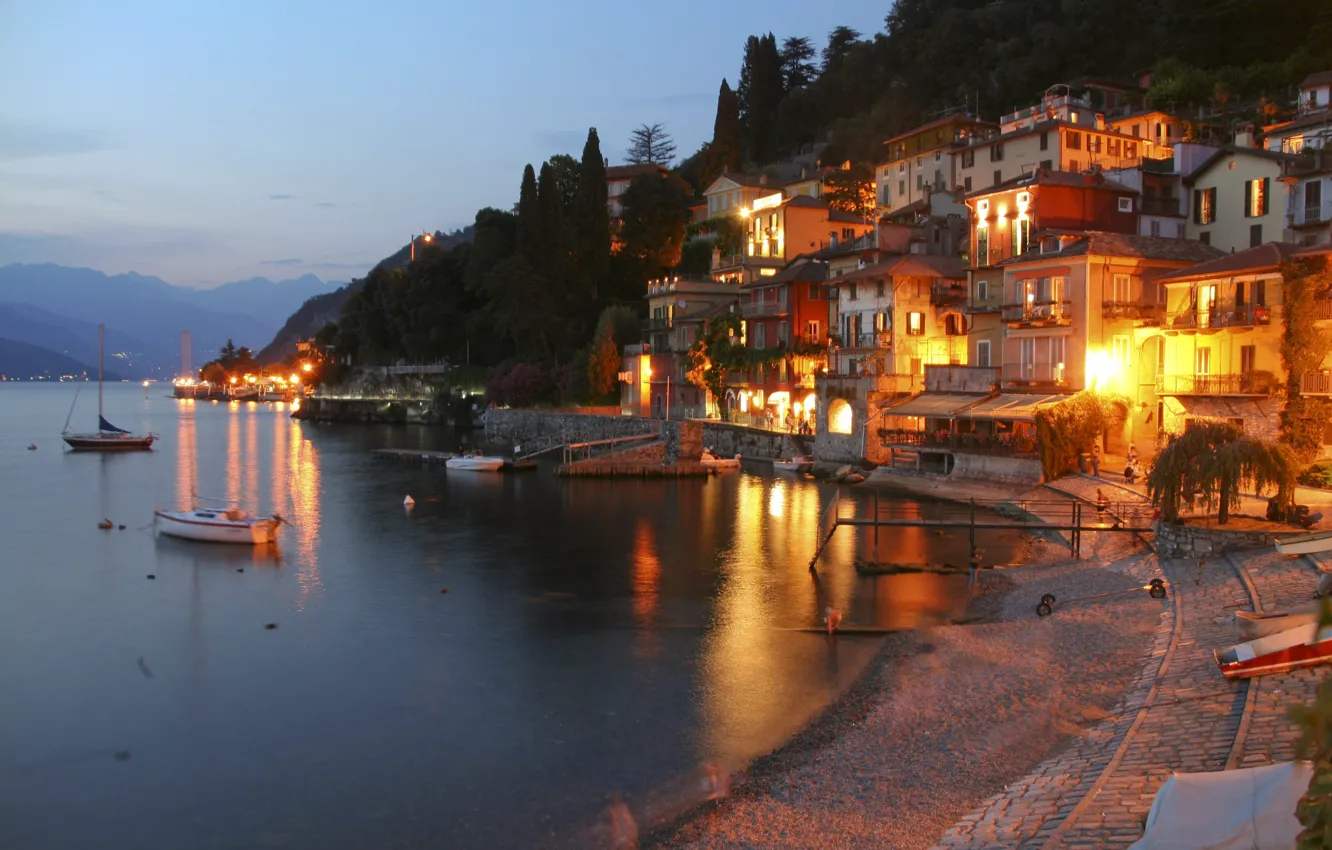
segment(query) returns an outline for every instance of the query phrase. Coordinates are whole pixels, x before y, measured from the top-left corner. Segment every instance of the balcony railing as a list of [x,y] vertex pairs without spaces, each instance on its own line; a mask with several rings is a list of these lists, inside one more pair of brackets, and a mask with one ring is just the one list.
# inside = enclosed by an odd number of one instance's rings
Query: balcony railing
[[789,307],[785,301],[764,300],[757,302],[742,302],[741,307],[742,314],[746,316],[773,316],[788,313]]
[[1141,199],[1141,213],[1147,215],[1182,216],[1180,198],[1161,198],[1149,197]]
[[1315,299],[1313,303],[1313,310],[1314,318],[1319,320],[1332,319],[1332,297],[1328,296],[1324,296]]
[[980,299],[972,298],[965,305],[965,311],[968,313],[993,313],[1000,312],[1003,306],[1001,298],[993,297],[995,298]]
[[1016,457],[1029,457],[1037,454],[1037,445],[1034,437],[1006,435],[981,435],[973,433],[956,434],[948,432],[931,432],[915,430],[882,428],[877,431],[884,447],[905,446]]
[[1102,314],[1104,319],[1150,319],[1156,316],[1158,309],[1158,305],[1154,304],[1129,301],[1105,301],[1102,306]]
[[658,331],[667,330],[673,327],[673,319],[669,317],[655,317],[644,320],[642,327],[646,331]]
[[891,347],[892,337],[891,331],[864,332],[856,334],[854,338],[854,348],[866,349],[883,348],[887,348]]
[[1295,227],[1310,225],[1318,225],[1332,219],[1332,214],[1325,214],[1321,205],[1315,205],[1302,208],[1302,217],[1293,213],[1291,217],[1291,225]]
[[1332,374],[1315,372],[1313,373],[1303,373],[1300,379],[1300,390],[1303,395],[1332,395]]
[[1270,395],[1275,389],[1275,380],[1273,374],[1266,372],[1252,372],[1251,373],[1225,374],[1163,375],[1158,377],[1156,391],[1159,395]]
[[1071,323],[1071,300],[1040,300],[1031,302],[1003,304],[1002,309],[1002,319],[1007,323],[1019,325],[1065,325]]
[[1218,305],[1205,312],[1194,309],[1174,312],[1167,314],[1167,323],[1170,327],[1178,329],[1199,329],[1269,325],[1271,321],[1271,308],[1266,305]]
[[964,285],[934,284],[931,289],[931,304],[937,306],[952,306],[964,304],[967,300],[967,290]]
[[1045,363],[1020,363],[1005,363],[1002,368],[1002,382],[1009,384],[1042,384],[1054,386],[1063,386],[1067,383],[1066,370],[1057,364]]

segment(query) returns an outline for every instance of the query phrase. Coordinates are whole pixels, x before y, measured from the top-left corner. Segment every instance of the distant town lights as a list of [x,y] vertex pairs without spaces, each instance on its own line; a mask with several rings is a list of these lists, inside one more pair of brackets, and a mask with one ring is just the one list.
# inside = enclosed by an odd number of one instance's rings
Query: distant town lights
[[312,365],[308,362],[303,362],[301,367],[303,371],[309,373],[312,369]]

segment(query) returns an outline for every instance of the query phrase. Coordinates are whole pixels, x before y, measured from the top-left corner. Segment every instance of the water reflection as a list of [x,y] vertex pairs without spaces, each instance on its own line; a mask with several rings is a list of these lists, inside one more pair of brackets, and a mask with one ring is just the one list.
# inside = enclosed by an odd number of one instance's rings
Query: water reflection
[[197,488],[198,477],[195,410],[192,398],[177,404],[176,467],[175,507],[192,507]]
[[279,417],[277,427],[285,427],[287,431],[287,478],[291,502],[288,516],[293,525],[290,530],[296,535],[297,576],[300,589],[298,607],[303,608],[310,598],[322,591],[323,585],[318,564],[317,547],[321,524],[319,454],[313,443],[303,438],[300,421],[294,420],[283,421]]
[[632,610],[636,628],[636,654],[641,658],[649,658],[656,655],[660,649],[661,635],[656,628],[661,576],[661,564],[656,550],[653,524],[641,516],[635,528],[632,570]]

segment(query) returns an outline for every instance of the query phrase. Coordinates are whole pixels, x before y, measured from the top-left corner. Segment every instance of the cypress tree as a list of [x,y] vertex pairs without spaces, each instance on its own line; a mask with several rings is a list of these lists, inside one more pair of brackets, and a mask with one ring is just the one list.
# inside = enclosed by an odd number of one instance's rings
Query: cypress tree
[[541,168],[537,186],[540,219],[541,263],[535,267],[552,285],[562,289],[569,262],[569,243],[564,212],[564,199],[557,174],[550,162],[544,162]]
[[702,176],[698,190],[702,190],[724,171],[742,168],[743,129],[741,124],[739,98],[729,85],[727,80],[723,79],[719,91],[713,136],[707,152],[708,161],[706,171]]
[[578,253],[577,265],[583,294],[595,302],[605,286],[609,270],[610,244],[610,224],[607,203],[606,164],[601,152],[596,128],[590,128],[582,154],[578,192],[575,208],[576,216],[575,228]]
[[749,47],[746,51],[750,75],[747,97],[747,103],[742,103],[747,132],[748,156],[758,165],[766,164],[776,158],[776,130],[777,114],[784,92],[784,86],[781,57],[774,36],[770,33],[758,40],[751,59]]
[[535,172],[531,164],[527,164],[524,170],[521,184],[517,215],[517,252],[525,257],[532,268],[540,268],[542,255],[541,214]]

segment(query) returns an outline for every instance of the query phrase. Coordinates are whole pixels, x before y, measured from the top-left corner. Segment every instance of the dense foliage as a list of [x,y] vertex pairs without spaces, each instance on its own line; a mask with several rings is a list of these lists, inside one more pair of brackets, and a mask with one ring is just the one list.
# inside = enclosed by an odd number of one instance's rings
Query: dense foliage
[[1332,292],[1332,273],[1321,259],[1311,258],[1284,263],[1281,269],[1283,281],[1283,322],[1281,344],[1281,356],[1289,379],[1286,404],[1281,415],[1282,439],[1305,462],[1313,461],[1321,448],[1326,431],[1332,424],[1332,405],[1326,398],[1303,396],[1303,378],[1307,374],[1320,372],[1326,357],[1332,352],[1332,339],[1317,326],[1316,301]]
[[1190,422],[1182,434],[1173,436],[1158,456],[1146,480],[1153,504],[1160,506],[1163,520],[1178,521],[1181,507],[1200,505],[1209,510],[1217,510],[1217,524],[1227,523],[1231,509],[1239,507],[1241,486],[1246,485],[1259,494],[1270,488],[1275,489],[1277,502],[1285,509],[1293,507],[1295,486],[1299,464],[1290,448],[1283,443],[1271,444],[1246,436],[1230,422],[1201,420]]
[[1038,412],[1035,418],[1042,466],[1045,477],[1052,480],[1075,468],[1080,454],[1091,450],[1097,438],[1107,430],[1122,424],[1123,418],[1115,399],[1085,390],[1061,402]]

